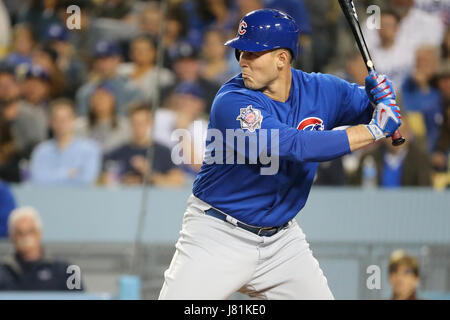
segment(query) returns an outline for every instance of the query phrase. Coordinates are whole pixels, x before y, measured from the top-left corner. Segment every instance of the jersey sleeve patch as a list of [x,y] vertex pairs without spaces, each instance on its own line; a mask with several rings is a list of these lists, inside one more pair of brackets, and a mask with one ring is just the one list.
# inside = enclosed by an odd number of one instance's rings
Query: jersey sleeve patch
[[260,110],[256,109],[254,109],[252,105],[250,105],[245,108],[240,108],[240,113],[236,119],[236,120],[240,121],[240,125],[242,129],[247,130],[250,132],[254,132],[256,129],[260,129],[262,124],[263,118],[263,116]]

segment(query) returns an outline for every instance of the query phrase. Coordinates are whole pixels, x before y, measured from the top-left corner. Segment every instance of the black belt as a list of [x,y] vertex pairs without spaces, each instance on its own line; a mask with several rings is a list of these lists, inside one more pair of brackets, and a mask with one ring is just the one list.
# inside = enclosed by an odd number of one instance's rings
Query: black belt
[[[281,226],[277,227],[256,227],[245,224],[238,221],[236,221],[236,226],[237,226],[248,231],[253,233],[259,236],[263,236],[270,237],[274,235],[289,225],[289,222],[287,222]],[[213,208],[211,208],[207,210],[206,209],[205,214],[219,219],[223,221],[231,223],[227,220],[227,215]]]

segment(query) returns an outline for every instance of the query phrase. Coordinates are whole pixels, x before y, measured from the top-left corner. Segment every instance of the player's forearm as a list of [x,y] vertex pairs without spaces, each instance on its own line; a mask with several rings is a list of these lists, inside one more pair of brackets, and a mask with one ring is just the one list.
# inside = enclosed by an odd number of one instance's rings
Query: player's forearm
[[350,149],[352,152],[356,150],[364,147],[374,142],[374,138],[370,132],[367,129],[365,125],[358,125],[356,126],[350,127],[346,129],[350,147]]
[[333,160],[351,152],[346,132],[342,130],[308,131],[295,130],[296,132],[291,139],[280,139],[280,158],[298,162],[320,162]]

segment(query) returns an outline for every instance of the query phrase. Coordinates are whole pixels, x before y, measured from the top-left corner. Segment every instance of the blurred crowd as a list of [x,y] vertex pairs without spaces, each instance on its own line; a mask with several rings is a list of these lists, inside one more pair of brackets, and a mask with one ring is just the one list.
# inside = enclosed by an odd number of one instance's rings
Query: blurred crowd
[[[159,1],[103,0],[20,0],[0,0],[0,180],[12,183],[29,183],[43,185],[141,184],[146,178],[155,185],[176,187],[188,184],[200,169],[200,164],[174,165],[170,154],[177,143],[170,138],[174,129],[184,129],[192,133],[192,140],[182,142],[192,147],[191,159],[202,155],[209,110],[216,92],[224,82],[239,72],[234,53],[222,44],[235,35],[240,18],[250,11],[265,7],[277,8],[292,15],[299,24],[301,53],[293,66],[307,72],[328,72],[363,85],[367,71],[336,0],[171,0],[165,8]],[[367,17],[367,23],[361,21],[377,70],[391,76],[405,120],[400,132],[408,139],[404,146],[395,149],[387,140],[343,158],[321,164],[316,179],[316,185],[361,185],[369,187],[432,186],[443,189],[449,184],[450,105],[450,0],[360,0],[357,9],[360,17]],[[381,20],[377,21],[377,11],[367,11],[374,4],[381,8]],[[80,11],[69,10],[70,5],[76,5]],[[150,165],[147,155],[153,155]]]

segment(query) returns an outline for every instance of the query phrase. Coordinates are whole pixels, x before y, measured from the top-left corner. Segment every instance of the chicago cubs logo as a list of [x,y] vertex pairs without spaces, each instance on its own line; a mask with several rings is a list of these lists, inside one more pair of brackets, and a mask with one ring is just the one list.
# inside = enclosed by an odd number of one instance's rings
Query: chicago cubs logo
[[250,105],[245,108],[240,108],[240,113],[236,120],[240,120],[241,128],[249,130],[250,132],[254,132],[256,129],[260,129],[262,123],[263,117],[260,110],[256,109],[253,109],[252,105]]
[[244,35],[246,33],[247,23],[244,21],[242,21],[239,26],[238,30],[238,34],[240,35]]
[[309,117],[302,120],[297,127],[298,130],[323,131],[324,129],[324,127],[323,120],[319,118],[315,117]]

